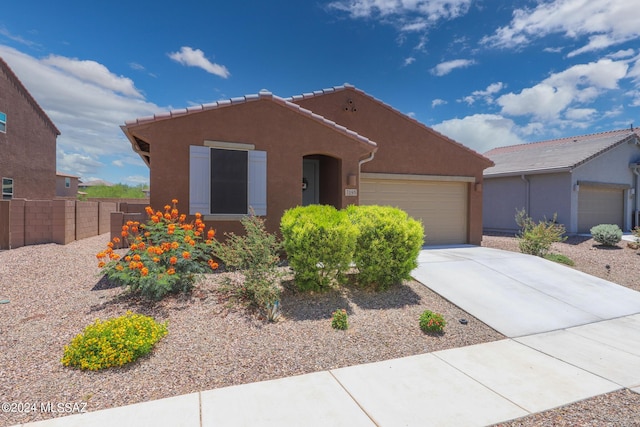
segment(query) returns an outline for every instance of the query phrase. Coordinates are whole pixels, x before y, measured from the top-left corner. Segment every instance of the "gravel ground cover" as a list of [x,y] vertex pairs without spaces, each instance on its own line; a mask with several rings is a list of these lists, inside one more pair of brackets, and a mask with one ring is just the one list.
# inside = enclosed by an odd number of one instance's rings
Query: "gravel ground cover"
[[[559,408],[497,425],[503,427],[531,427],[562,426],[599,427],[603,426],[614,427],[640,426],[640,394],[624,389],[619,391],[595,397]],[[627,247],[627,242],[623,241],[614,247],[603,247],[589,237],[574,236],[561,243],[554,243],[551,252],[564,255],[575,261],[573,268],[627,287],[640,292],[640,275],[637,270],[640,265],[640,252]],[[498,235],[484,235],[482,246],[519,252],[517,239],[512,236]]]
[[[235,307],[218,292],[221,274],[209,274],[189,296],[173,296],[155,304],[124,296],[119,288],[109,289],[100,277],[95,254],[105,247],[109,235],[102,235],[62,246],[53,244],[31,246],[0,252],[0,299],[10,299],[10,303],[0,305],[0,402],[35,403],[39,409],[41,403],[86,403],[86,410],[91,411],[221,387],[290,376],[503,339],[503,336],[416,282],[408,282],[383,293],[375,293],[353,288],[321,294],[300,294],[287,286],[282,299],[283,321],[270,324],[242,308]],[[86,372],[64,367],[60,362],[64,345],[97,318],[105,319],[125,314],[128,310],[152,316],[161,321],[169,320],[169,334],[159,342],[150,355],[126,367],[95,372]],[[419,316],[426,309],[442,313],[448,322],[443,336],[426,335],[418,327]],[[63,413],[45,413],[38,411],[29,413],[0,413],[0,427],[67,414]],[[331,329],[331,312],[342,307],[348,310],[350,327],[346,332]],[[459,322],[462,317],[469,321],[465,326]]]

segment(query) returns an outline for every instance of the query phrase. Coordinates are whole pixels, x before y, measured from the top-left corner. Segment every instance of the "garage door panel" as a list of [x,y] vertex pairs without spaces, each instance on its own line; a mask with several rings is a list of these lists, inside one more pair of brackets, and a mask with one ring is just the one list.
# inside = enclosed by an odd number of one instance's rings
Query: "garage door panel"
[[618,188],[596,187],[581,185],[578,195],[578,232],[588,233],[591,227],[600,224],[616,224],[623,229],[624,209],[624,190]]
[[431,245],[467,243],[467,182],[403,180],[396,179],[390,180],[369,178],[362,180],[360,191],[360,203],[364,205],[376,204],[397,207],[404,210],[411,216],[422,221],[426,235],[426,244]]

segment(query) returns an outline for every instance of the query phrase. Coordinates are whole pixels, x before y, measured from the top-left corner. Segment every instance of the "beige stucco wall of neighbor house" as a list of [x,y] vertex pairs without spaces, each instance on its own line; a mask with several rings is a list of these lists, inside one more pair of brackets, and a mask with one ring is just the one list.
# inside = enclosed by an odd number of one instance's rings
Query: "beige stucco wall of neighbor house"
[[[330,200],[339,208],[358,203],[358,198],[345,195],[345,188],[354,188],[348,184],[348,177],[353,174],[357,178],[360,161],[368,157],[374,148],[337,131],[333,127],[296,112],[268,98],[184,115],[168,120],[160,120],[128,127],[129,132],[139,138],[150,143],[150,185],[152,189],[150,203],[155,210],[160,209],[174,198],[179,199],[178,208],[183,213],[189,213],[189,159],[190,145],[201,146],[208,140],[255,145],[255,150],[267,151],[267,208],[266,227],[271,232],[279,232],[279,220],[286,209],[302,204],[302,173],[304,156],[320,155],[340,159],[333,163],[335,184]],[[216,230],[221,237],[224,232],[243,233],[239,220],[213,220],[209,217],[205,222]]]
[[639,190],[637,178],[629,164],[640,162],[640,145],[633,143],[622,143],[599,156],[575,168],[572,175],[572,185],[571,204],[575,207],[572,217],[572,229],[577,231],[578,217],[577,209],[580,187],[576,187],[577,183],[584,182],[603,184],[616,184],[629,186],[624,192],[624,227],[626,231],[632,228],[632,213],[640,208],[640,200],[636,198]]
[[480,244],[482,237],[482,228],[483,206],[482,200],[483,184],[483,170],[492,165],[491,161],[391,108],[356,89],[349,88],[306,98],[294,98],[294,102],[308,109],[372,139],[379,145],[373,161],[363,164],[361,171],[368,173],[381,173],[473,177],[472,182],[468,186],[468,211],[467,242],[473,244]]
[[[65,175],[61,174],[56,174],[56,197],[67,198],[77,198],[79,178],[76,176]],[[69,183],[69,187],[66,187],[67,179]]]
[[2,63],[0,67],[0,111],[6,114],[7,118],[6,127],[6,132],[0,132],[0,177],[13,179],[14,192],[13,198],[38,199],[53,199],[55,195],[56,157],[56,140],[58,132],[48,119],[32,97],[22,86],[15,75]]

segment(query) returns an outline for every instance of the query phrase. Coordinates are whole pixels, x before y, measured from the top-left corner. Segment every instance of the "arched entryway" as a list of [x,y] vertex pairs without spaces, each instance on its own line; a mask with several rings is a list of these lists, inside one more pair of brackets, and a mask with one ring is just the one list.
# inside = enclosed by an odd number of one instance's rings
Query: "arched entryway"
[[319,204],[331,205],[337,208],[341,208],[342,201],[341,194],[342,183],[341,182],[341,160],[327,155],[316,154],[303,156],[302,205]]

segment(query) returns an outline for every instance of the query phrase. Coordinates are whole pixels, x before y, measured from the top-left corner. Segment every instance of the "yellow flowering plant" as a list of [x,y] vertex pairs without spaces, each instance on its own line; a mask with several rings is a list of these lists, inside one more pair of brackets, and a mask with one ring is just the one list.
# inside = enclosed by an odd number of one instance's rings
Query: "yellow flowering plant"
[[98,264],[109,280],[151,299],[160,299],[170,292],[190,292],[195,282],[196,274],[209,272],[219,267],[212,256],[215,232],[212,228],[207,231],[201,215],[197,213],[193,222],[186,222],[187,216],[179,212],[177,208],[178,200],[174,199],[171,205],[164,206],[164,212],[154,210],[150,207],[145,208],[149,219],[145,224],[135,221],[128,221],[122,228],[121,237],[130,241],[129,251],[123,258],[113,251],[114,244],[119,242],[119,236],[108,243],[107,249],[97,254]]
[[150,317],[129,312],[125,315],[105,321],[98,319],[92,324],[86,327],[83,332],[74,337],[69,345],[65,345],[61,362],[65,366],[77,367],[83,370],[97,370],[117,366],[121,366],[134,361],[140,357],[149,353],[158,341],[167,334],[167,322],[159,323]]

